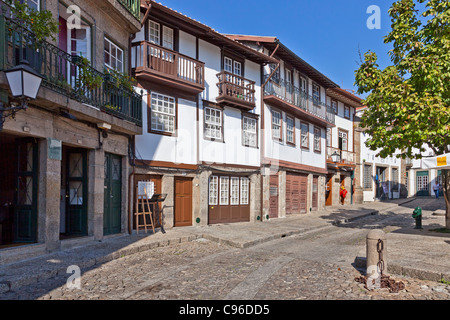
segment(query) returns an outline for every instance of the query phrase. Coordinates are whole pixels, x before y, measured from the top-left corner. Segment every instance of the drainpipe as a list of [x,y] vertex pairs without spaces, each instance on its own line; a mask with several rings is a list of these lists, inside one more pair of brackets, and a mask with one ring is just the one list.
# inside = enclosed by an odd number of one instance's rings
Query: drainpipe
[[134,178],[135,172],[135,136],[132,136],[129,140],[129,147],[131,152],[129,152],[129,158],[131,154],[133,155],[133,159],[129,159],[129,162],[132,167],[132,171],[129,176],[128,181],[128,232],[131,236],[132,232],[132,221],[133,216],[132,209],[132,197],[131,192],[133,187],[134,190],[134,184],[132,184],[132,178]]

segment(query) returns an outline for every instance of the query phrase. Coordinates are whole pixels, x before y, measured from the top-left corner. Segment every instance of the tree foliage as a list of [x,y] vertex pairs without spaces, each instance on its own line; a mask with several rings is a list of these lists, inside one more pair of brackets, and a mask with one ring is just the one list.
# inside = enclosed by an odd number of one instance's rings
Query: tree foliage
[[[371,137],[366,144],[373,150],[380,149],[380,156],[385,157],[393,154],[397,150],[403,150],[402,157],[421,157],[420,153],[415,153],[414,148],[424,151],[423,146],[427,144],[437,155],[450,152],[450,1],[436,0],[399,0],[393,4],[389,11],[392,31],[385,38],[383,42],[393,44],[389,53],[392,65],[382,70],[377,63],[377,55],[369,50],[364,56],[364,60],[356,72],[355,83],[358,87],[358,94],[370,93],[364,101],[368,107],[361,119],[361,125]],[[426,2],[425,10],[421,12],[416,8],[421,4]]]

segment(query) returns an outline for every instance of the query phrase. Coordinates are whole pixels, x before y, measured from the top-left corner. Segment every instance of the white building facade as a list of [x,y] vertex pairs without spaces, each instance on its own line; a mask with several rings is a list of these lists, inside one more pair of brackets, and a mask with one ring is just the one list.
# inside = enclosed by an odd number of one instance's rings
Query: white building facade
[[261,52],[279,59],[279,64],[271,64],[264,67],[262,71],[264,81],[263,86],[262,112],[263,124],[261,135],[263,140],[261,154],[263,201],[262,215],[264,220],[283,217],[293,214],[302,214],[325,209],[325,181],[327,173],[326,154],[326,137],[327,129],[334,127],[334,119],[335,115],[327,103],[326,90],[337,85],[304,61],[274,37],[235,35],[228,35],[229,37]]
[[[393,199],[406,198],[408,186],[408,174],[406,170],[406,161],[396,156],[402,153],[398,150],[394,155],[384,158],[377,156],[379,150],[370,150],[366,145],[366,141],[371,137],[363,131],[360,134],[360,144],[361,148],[360,153],[361,160],[360,165],[360,186],[363,192],[363,201],[368,202]],[[357,111],[357,118],[361,116],[365,108],[362,108]]]
[[[202,24],[162,5],[152,1],[148,7],[142,7],[142,16],[145,20],[142,30],[135,37],[131,50],[133,71],[144,94],[143,115],[143,135],[136,137],[135,144],[136,170],[133,176],[135,198],[141,184],[149,182],[153,189],[151,193],[164,195],[163,210],[165,227],[172,227],[261,220],[260,162],[261,134],[261,69],[263,65],[277,62],[277,60],[245,46],[222,35]],[[130,210],[131,217],[136,208],[135,203]]]

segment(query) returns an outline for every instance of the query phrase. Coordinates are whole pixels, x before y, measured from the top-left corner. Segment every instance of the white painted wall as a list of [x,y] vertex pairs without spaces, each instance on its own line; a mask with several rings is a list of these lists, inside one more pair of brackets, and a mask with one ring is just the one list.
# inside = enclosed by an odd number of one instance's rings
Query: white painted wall
[[[199,111],[199,123],[197,123],[197,116],[196,103],[188,100],[178,99],[178,106],[177,123],[178,131],[175,136],[167,136],[158,134],[148,133],[147,114],[148,110],[147,99],[143,100],[143,136],[136,136],[136,146],[141,158],[146,160],[163,161],[179,164],[197,164],[197,141],[199,141],[199,162],[205,161],[209,163],[254,166],[260,166],[260,148],[242,146],[242,111],[235,108],[225,107],[223,112],[224,136],[224,141],[220,142],[204,139],[203,132],[204,117],[203,110],[203,99],[214,103],[218,94],[218,80],[217,75],[221,70],[221,48],[199,39],[199,60],[205,63],[205,90],[200,94]],[[255,89],[256,104],[255,109],[250,112],[260,115],[260,98],[261,94],[260,71],[260,64],[245,60],[244,77],[256,82]],[[192,58],[196,58],[196,38],[185,32],[179,31],[179,52]],[[258,144],[261,139],[260,133],[258,133]],[[199,134],[197,138],[197,125]],[[258,129],[262,124],[258,123]]]
[[[265,127],[266,129],[264,133],[265,137],[265,157],[287,161],[297,164],[301,164],[324,169],[326,168],[326,132],[324,128],[321,128],[321,153],[314,152],[314,125],[309,122],[309,150],[306,150],[300,147],[301,135],[300,119],[296,118],[295,121],[295,146],[287,143],[286,140],[286,113],[277,109],[276,110],[282,113],[282,123],[283,141],[274,140],[272,132],[271,113],[272,108],[269,105],[265,104]],[[303,122],[308,123],[308,122],[302,120]]]
[[178,128],[176,136],[168,136],[157,134],[148,133],[148,124],[147,120],[148,114],[148,92],[144,89],[143,110],[143,135],[136,135],[136,155],[140,158],[145,160],[164,161],[176,164],[196,164],[196,151],[197,146],[196,133],[196,103],[188,100],[178,99]]

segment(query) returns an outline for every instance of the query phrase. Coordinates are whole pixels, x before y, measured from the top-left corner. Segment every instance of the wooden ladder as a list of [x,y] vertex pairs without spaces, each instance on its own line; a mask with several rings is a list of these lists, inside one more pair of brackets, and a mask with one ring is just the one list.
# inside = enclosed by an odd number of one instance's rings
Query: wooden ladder
[[[139,195],[137,196],[136,205],[136,210],[135,214],[136,218],[136,233],[139,234],[139,229],[140,227],[144,227],[145,231],[146,234],[147,232],[147,227],[151,226],[153,233],[155,233],[154,223],[153,218],[153,214],[150,208],[149,200],[147,195],[147,191],[148,190],[144,189],[144,193],[143,195]],[[142,216],[143,223],[139,225],[139,217]],[[151,223],[147,223],[147,219],[146,218],[148,214],[150,222]],[[142,207],[142,211],[138,210]]]

